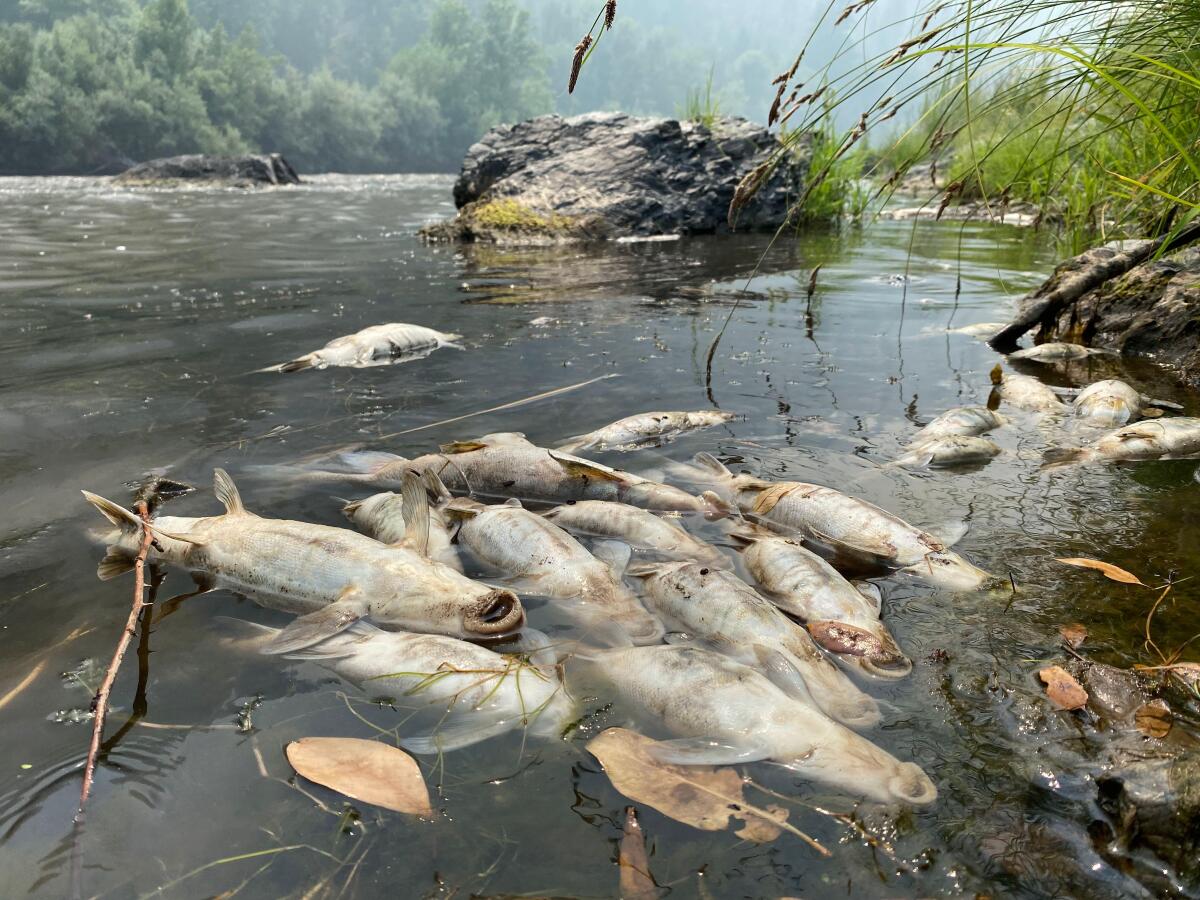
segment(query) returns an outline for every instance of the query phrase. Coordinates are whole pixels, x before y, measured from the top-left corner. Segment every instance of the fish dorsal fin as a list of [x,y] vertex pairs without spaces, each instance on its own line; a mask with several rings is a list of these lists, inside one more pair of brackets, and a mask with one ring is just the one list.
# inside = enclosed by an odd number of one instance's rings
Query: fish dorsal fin
[[440,450],[444,453],[453,455],[470,452],[488,447],[489,445],[478,440],[465,440],[461,441],[453,441],[440,445]]
[[403,475],[401,492],[402,504],[402,516],[405,523],[404,544],[424,557],[428,554],[430,512],[427,494],[421,477],[414,472],[408,471]]
[[942,543],[948,548],[954,546],[968,533],[969,525],[965,520],[954,520],[941,523],[935,526],[931,526],[925,529],[927,533]]
[[705,508],[705,518],[712,520],[731,517],[735,518],[739,516],[738,508],[711,490],[707,490],[699,494]]
[[519,508],[523,508],[523,504],[519,499],[515,498],[508,498],[503,504],[502,506]]
[[216,497],[225,507],[227,515],[239,515],[247,512],[243,504],[238,488],[225,469],[217,467],[214,471],[214,493]]
[[711,453],[705,452],[699,452],[694,457],[694,462],[708,473],[712,475],[723,477],[732,477],[733,473]]
[[616,577],[620,578],[628,565],[631,555],[631,549],[629,545],[623,542],[614,540],[608,540],[595,543],[593,547],[593,555],[602,562],[607,565]]
[[452,494],[437,474],[430,469],[426,469],[421,477],[433,505],[440,507],[451,501]]
[[[86,500],[91,504],[114,525],[125,532],[140,533],[143,526],[142,520],[134,513],[107,499],[83,489],[82,493]],[[201,546],[203,541],[188,536],[165,531],[150,521],[148,528],[152,534],[195,546]]]
[[560,464],[564,469],[572,475],[622,483],[627,481],[627,477],[618,471],[598,463],[553,450],[548,450],[550,457]]

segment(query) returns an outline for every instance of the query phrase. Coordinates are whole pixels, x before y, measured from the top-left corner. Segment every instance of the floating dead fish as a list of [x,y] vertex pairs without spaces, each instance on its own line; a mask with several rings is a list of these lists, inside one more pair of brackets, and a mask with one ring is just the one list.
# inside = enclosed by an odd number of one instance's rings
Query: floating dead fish
[[[1120,426],[1143,416],[1143,398],[1135,389],[1122,381],[1110,379],[1096,382],[1082,389],[1074,398],[1072,405],[1075,415],[1098,425]],[[1161,411],[1153,410],[1153,415],[1161,415]]]
[[1151,421],[1138,422],[1109,432],[1087,447],[1057,449],[1046,452],[1043,467],[1047,468],[1076,463],[1099,462],[1124,462],[1163,459],[1184,459],[1200,457],[1200,418],[1175,417]]
[[454,492],[552,502],[603,500],[620,502],[646,509],[702,513],[713,519],[735,514],[736,510],[711,491],[697,497],[675,487],[647,479],[562,452],[533,446],[520,436],[508,435],[499,442],[487,438],[445,445],[447,452],[408,459],[385,452],[348,452],[310,462],[300,468],[299,477],[318,480],[345,481],[382,488],[392,488],[400,484],[406,471],[433,472]]
[[714,566],[729,566],[729,560],[714,546],[698,539],[670,520],[662,518],[646,510],[626,504],[606,501],[584,500],[557,506],[543,513],[546,518],[570,532],[619,540],[636,549],[652,551],[670,559],[699,561]]
[[736,533],[734,537],[746,543],[742,555],[750,574],[778,607],[805,622],[814,640],[827,650],[837,654],[845,661],[879,677],[900,679],[911,672],[913,662],[902,653],[893,637],[880,620],[881,596],[873,584],[860,588],[850,583],[825,560],[795,541],[763,530]]
[[[497,638],[517,632],[525,618],[519,599],[511,591],[489,588],[423,556],[426,546],[420,535],[428,531],[426,492],[417,476],[409,475],[403,486],[408,548],[389,546],[350,530],[296,521],[262,518],[246,510],[234,483],[222,469],[215,470],[214,491],[227,510],[224,515],[198,518],[161,517],[153,521],[150,529],[161,549],[152,550],[150,556],[209,576],[219,585],[251,596],[271,606],[303,614],[285,629],[271,649],[277,653],[291,652],[329,638],[363,617],[397,628],[475,638]],[[103,537],[112,546],[97,573],[107,579],[127,568],[141,541],[142,523],[135,514],[86,490],[83,495],[118,529]]]
[[946,332],[952,334],[957,334],[979,338],[990,337],[998,333],[1007,326],[1008,323],[996,322],[985,322],[954,328],[947,328]]
[[569,602],[573,612],[579,613],[593,630],[608,631],[607,626],[615,626],[635,644],[658,643],[664,634],[663,625],[646,610],[620,577],[630,556],[628,545],[607,545],[609,552],[605,561],[598,559],[565,531],[539,515],[524,509],[516,499],[499,506],[487,506],[463,497],[450,502],[447,513],[462,520],[456,539],[487,565],[516,580],[522,591]]
[[865,501],[819,485],[796,482],[770,482],[747,475],[735,475],[710,454],[700,453],[694,459],[709,475],[730,492],[742,512],[779,532],[799,534],[815,545],[862,565],[899,570],[949,590],[973,590],[981,587],[992,577],[949,549],[954,540],[944,541]]
[[365,328],[358,332],[332,340],[321,349],[284,363],[258,370],[262,372],[293,372],[311,368],[342,367],[363,367],[390,363],[427,354],[442,347],[462,348],[456,342],[462,335],[441,332],[422,326],[404,323],[391,323]]
[[777,686],[785,692],[802,700],[811,700],[827,715],[851,727],[872,727],[880,721],[879,707],[822,654],[807,632],[733,573],[709,568],[694,562],[647,564],[630,572],[643,580],[646,603],[676,634],[676,641],[695,642],[753,667],[758,662],[753,648],[758,644],[775,650],[790,669],[777,672]]
[[[404,497],[391,491],[373,495],[362,500],[348,503],[343,507],[343,513],[359,530],[383,543],[408,547],[407,528],[403,513]],[[463,571],[462,563],[452,543],[451,526],[445,515],[445,506],[452,497],[442,484],[430,474],[424,485],[430,493],[429,522],[425,556],[457,570]]]
[[1004,402],[1015,407],[1034,411],[1051,412],[1060,412],[1065,410],[1064,403],[1055,391],[1034,377],[1004,371],[998,363],[991,372],[991,379],[995,391]]
[[967,435],[944,435],[909,444],[907,453],[894,461],[894,465],[909,468],[940,467],[953,467],[987,462],[1001,452],[1001,448],[994,442],[987,438]]
[[805,778],[883,803],[925,805],[937,799],[937,788],[916,764],[900,761],[873,743],[826,716],[813,704],[786,693],[769,680],[777,672],[790,672],[790,666],[775,650],[755,648],[761,663],[770,676],[711,651],[691,646],[655,646],[596,652],[586,664],[612,685],[627,704],[652,717],[678,738],[657,743],[651,753],[662,762],[679,765],[728,765],[761,760],[773,761]]
[[1091,355],[1114,355],[1114,351],[1100,348],[1091,348],[1076,344],[1057,342],[1047,342],[1009,354],[1007,359],[1014,360],[1041,362],[1054,362],[1081,359]]
[[735,417],[732,413],[716,410],[690,412],[674,411],[644,413],[624,418],[587,434],[573,438],[558,446],[559,450],[572,452],[591,449],[605,449],[628,450],[651,443],[660,443],[678,434],[731,421]]
[[954,435],[973,436],[981,435],[1004,425],[1008,422],[1002,415],[984,407],[957,407],[943,412],[918,431],[910,443],[914,445],[929,439]]
[[[533,654],[528,661],[516,656],[503,655],[459,639],[437,635],[386,632],[359,621],[340,633],[313,646],[286,654],[287,659],[314,660],[350,682],[388,695],[390,707],[421,711],[419,719],[406,719],[400,745],[414,753],[437,753],[458,749],[522,727],[534,736],[556,737],[574,716],[574,705],[556,674],[554,656]],[[233,619],[231,624],[267,653],[282,633],[279,629]]]

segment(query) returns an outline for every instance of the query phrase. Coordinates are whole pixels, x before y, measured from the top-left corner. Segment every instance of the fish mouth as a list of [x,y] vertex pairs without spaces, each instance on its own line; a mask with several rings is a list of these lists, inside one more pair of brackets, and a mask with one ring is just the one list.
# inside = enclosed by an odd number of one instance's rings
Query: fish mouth
[[896,773],[888,783],[888,791],[898,801],[912,805],[926,805],[936,801],[938,794],[937,788],[923,770],[914,763],[900,763]]
[[484,595],[479,601],[476,608],[466,615],[464,622],[464,629],[473,635],[497,638],[514,634],[524,625],[525,615],[522,605],[517,595],[510,591],[501,589],[495,589]]

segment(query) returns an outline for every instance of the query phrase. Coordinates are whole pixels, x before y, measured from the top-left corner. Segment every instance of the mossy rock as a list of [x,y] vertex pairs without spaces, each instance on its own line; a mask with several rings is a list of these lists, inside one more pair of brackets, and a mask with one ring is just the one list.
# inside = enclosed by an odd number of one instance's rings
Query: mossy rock
[[601,239],[607,236],[607,229],[602,221],[594,217],[583,218],[541,211],[510,196],[480,200],[464,206],[452,221],[427,226],[419,232],[425,239],[437,241],[447,240],[504,244],[541,245]]

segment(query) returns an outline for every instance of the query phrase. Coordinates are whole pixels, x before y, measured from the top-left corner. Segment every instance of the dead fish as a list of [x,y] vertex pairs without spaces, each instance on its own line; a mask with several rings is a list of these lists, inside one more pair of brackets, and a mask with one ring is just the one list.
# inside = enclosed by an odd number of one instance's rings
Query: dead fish
[[951,467],[985,462],[993,458],[1001,452],[1001,448],[994,442],[987,438],[967,435],[944,435],[909,444],[907,453],[894,461],[894,465],[909,468],[940,467]]
[[398,357],[422,354],[444,347],[462,348],[456,342],[462,335],[441,332],[422,326],[404,323],[391,323],[367,327],[356,333],[333,339],[321,349],[284,363],[258,370],[262,372],[292,372],[312,368],[366,366],[394,360]]
[[507,576],[517,579],[521,589],[538,595],[566,601],[593,627],[614,625],[636,644],[655,643],[661,640],[664,630],[662,624],[648,612],[622,580],[622,573],[630,555],[626,545],[606,546],[607,556],[604,561],[598,559],[565,531],[543,517],[525,509],[514,499],[500,506],[486,506],[473,500],[461,498],[450,502],[447,513],[462,520],[456,538],[483,562]]
[[[326,639],[364,617],[395,628],[475,638],[497,638],[517,632],[524,622],[524,611],[515,593],[485,586],[423,556],[428,521],[425,491],[415,474],[403,484],[407,547],[389,546],[349,530],[302,522],[263,518],[246,510],[234,483],[223,469],[215,470],[214,491],[227,510],[224,515],[203,518],[159,517],[149,528],[162,548],[153,550],[151,556],[209,576],[219,585],[251,596],[271,606],[303,614],[283,630],[271,651],[279,653],[291,652]],[[129,557],[141,544],[142,524],[136,514],[85,490],[84,497],[119,529],[104,536],[114,546],[97,571],[101,578],[110,578],[129,566]]]
[[[408,547],[407,538],[407,524],[403,517],[404,497],[391,491],[373,495],[362,500],[347,503],[343,508],[343,513],[359,530],[383,543]],[[429,523],[425,556],[462,572],[462,563],[452,543],[451,525],[445,514],[445,506],[452,497],[431,472],[424,485],[430,494]]]
[[[1119,380],[1110,379],[1096,382],[1082,389],[1076,396],[1072,404],[1075,415],[1096,424],[1119,426],[1141,417],[1143,413],[1143,399],[1139,393],[1129,385]],[[1160,411],[1154,410],[1154,415],[1161,415]]]
[[902,762],[868,740],[829,718],[815,706],[783,691],[769,679],[791,668],[776,651],[761,647],[754,649],[768,675],[709,650],[686,645],[629,648],[601,651],[583,662],[611,685],[625,702],[653,719],[678,738],[658,742],[651,752],[661,762],[679,765],[728,765],[763,760],[775,762],[805,778],[883,803],[925,805],[937,799],[937,789],[925,773],[912,762]]
[[660,564],[647,564],[630,571],[643,580],[645,599],[649,608],[677,633],[675,641],[696,642],[750,666],[758,662],[753,648],[758,644],[776,650],[790,668],[791,682],[781,677],[777,683],[783,691],[806,700],[810,697],[825,714],[852,727],[872,727],[880,721],[879,707],[823,655],[806,631],[730,571],[711,569],[695,561]]
[[998,333],[1007,326],[1008,323],[985,322],[954,328],[946,329],[947,333],[963,335],[973,337],[990,337]]
[[735,418],[732,413],[716,410],[689,412],[677,411],[644,413],[627,417],[584,435],[573,438],[558,446],[559,450],[572,452],[590,449],[632,449],[653,441],[661,441],[678,434],[727,422]]
[[808,541],[864,565],[898,570],[949,590],[973,590],[981,587],[992,577],[948,548],[963,532],[946,542],[865,501],[819,485],[796,482],[770,482],[748,475],[735,475],[708,453],[695,456],[696,463],[728,490],[743,513],[776,531],[801,535]]
[[1009,360],[1018,360],[1040,362],[1054,362],[1081,359],[1091,355],[1106,354],[1113,354],[1113,351],[1100,348],[1091,348],[1076,344],[1057,342],[1047,342],[1008,354]]
[[1012,406],[1035,411],[1052,412],[1064,411],[1065,407],[1061,399],[1052,389],[1035,378],[1012,372],[1005,372],[998,363],[991,372],[991,379],[994,389],[1001,399]]
[[1186,459],[1200,456],[1200,418],[1175,417],[1131,424],[1108,433],[1087,447],[1058,449],[1047,451],[1043,468],[1047,468],[1076,463],[1138,461],[1161,459]]
[[[420,719],[406,719],[401,745],[413,753],[430,754],[459,749],[521,727],[537,737],[557,737],[574,717],[574,704],[556,674],[554,655],[540,659],[536,652],[528,659],[499,653],[465,641],[445,636],[384,631],[360,621],[340,633],[307,648],[287,653],[285,658],[316,661],[358,687],[370,687],[389,695],[389,706],[419,711]],[[238,631],[247,634],[250,642],[267,652],[279,638],[281,630],[238,620],[231,621]]]
[[552,502],[564,502],[595,499],[620,502],[646,509],[702,513],[712,519],[736,514],[736,510],[711,491],[697,497],[673,486],[650,480],[562,452],[506,439],[501,443],[474,441],[454,443],[445,453],[429,454],[410,459],[383,452],[350,452],[304,464],[299,477],[321,480],[342,480],[386,489],[398,485],[407,471],[433,472],[454,492]]
[[897,642],[880,620],[882,597],[874,585],[855,586],[842,577],[826,560],[806,549],[797,541],[762,530],[735,533],[734,537],[747,544],[741,554],[749,573],[778,607],[804,621],[817,644],[870,674],[886,678],[902,678],[911,672],[912,662],[899,648]]
[[953,435],[978,436],[1007,424],[1005,417],[985,407],[975,406],[971,407],[956,407],[941,413],[916,433],[910,443],[915,444],[931,439]]
[[636,549],[652,551],[670,559],[699,561],[714,566],[728,566],[729,562],[719,549],[695,537],[670,520],[662,518],[646,510],[626,504],[606,501],[584,500],[557,506],[543,513],[544,517],[570,532],[619,540]]

